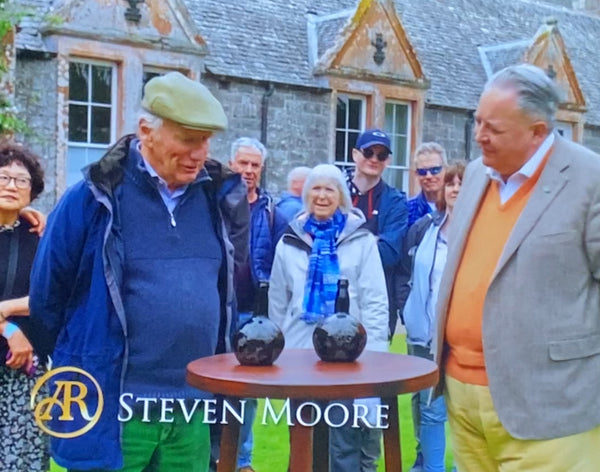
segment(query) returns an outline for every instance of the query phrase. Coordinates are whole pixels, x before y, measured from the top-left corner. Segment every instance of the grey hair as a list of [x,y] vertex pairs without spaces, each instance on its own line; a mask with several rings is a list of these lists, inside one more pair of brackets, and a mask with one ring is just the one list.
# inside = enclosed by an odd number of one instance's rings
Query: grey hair
[[144,120],[149,128],[156,129],[160,128],[163,124],[163,119],[160,117],[142,108],[138,113],[138,125],[142,119]]
[[299,166],[294,168],[287,174],[287,183],[288,189],[294,181],[302,179],[306,179],[312,168],[305,166]]
[[443,167],[448,165],[446,152],[444,148],[439,143],[433,142],[426,142],[418,146],[414,154],[415,158],[414,160],[416,166],[416,161],[421,154],[430,153],[438,154],[441,158]]
[[341,170],[337,167],[331,164],[320,164],[311,169],[304,184],[302,194],[303,207],[306,212],[310,211],[310,204],[308,200],[308,196],[309,192],[318,181],[326,181],[335,185],[340,193],[340,210],[344,213],[349,213],[353,207],[347,184],[344,176]]
[[267,155],[267,151],[265,147],[258,139],[247,137],[240,137],[233,142],[231,146],[231,150],[230,157],[233,161],[240,147],[250,147],[255,149],[260,152],[262,159],[262,163],[266,162]]
[[515,91],[519,108],[533,119],[540,119],[546,122],[551,131],[554,127],[555,116],[561,99],[562,92],[553,80],[539,67],[529,64],[520,64],[507,67],[495,73],[487,82],[484,87],[484,92],[494,88],[501,88]]

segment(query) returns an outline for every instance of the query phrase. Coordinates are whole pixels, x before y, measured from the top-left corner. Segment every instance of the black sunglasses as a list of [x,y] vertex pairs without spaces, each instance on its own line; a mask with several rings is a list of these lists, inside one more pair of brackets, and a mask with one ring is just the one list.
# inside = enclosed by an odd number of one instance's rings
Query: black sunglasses
[[428,172],[432,175],[437,175],[442,171],[443,167],[444,166],[434,166],[436,167],[422,168],[418,168],[416,169],[416,173],[420,176],[426,176]]
[[[361,152],[366,159],[368,159],[372,158],[375,154],[375,152],[370,148],[366,148],[368,149],[361,150]],[[387,160],[390,154],[390,153],[386,151],[382,151],[381,153],[376,154],[377,159],[381,162],[383,162]]]

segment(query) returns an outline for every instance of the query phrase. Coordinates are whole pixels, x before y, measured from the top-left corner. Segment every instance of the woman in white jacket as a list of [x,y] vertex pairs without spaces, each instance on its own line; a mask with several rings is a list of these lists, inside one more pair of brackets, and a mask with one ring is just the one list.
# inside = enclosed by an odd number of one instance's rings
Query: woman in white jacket
[[[387,351],[388,301],[385,280],[375,236],[362,226],[365,221],[363,214],[353,207],[342,172],[333,165],[323,164],[312,169],[307,178],[303,190],[304,211],[293,220],[277,245],[270,279],[269,300],[269,316],[283,331],[287,348],[300,348],[313,349],[312,334],[317,322],[333,314],[338,280],[343,277],[349,280],[350,313],[363,324],[367,332],[366,350]],[[362,471],[367,472],[375,471],[375,464],[380,452],[379,444],[364,444],[360,429],[348,427],[334,428],[330,431],[330,472]],[[362,399],[361,402],[374,411],[379,399]]]

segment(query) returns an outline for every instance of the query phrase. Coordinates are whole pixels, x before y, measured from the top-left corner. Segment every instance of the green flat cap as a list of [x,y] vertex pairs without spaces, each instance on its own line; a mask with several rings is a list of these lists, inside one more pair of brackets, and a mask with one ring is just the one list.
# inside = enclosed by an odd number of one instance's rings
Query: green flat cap
[[204,85],[185,76],[178,72],[170,72],[164,75],[156,77],[147,82],[144,88],[144,95],[141,105],[144,109],[157,116],[171,120],[187,128],[211,131],[218,131],[227,129],[227,118],[220,103]]

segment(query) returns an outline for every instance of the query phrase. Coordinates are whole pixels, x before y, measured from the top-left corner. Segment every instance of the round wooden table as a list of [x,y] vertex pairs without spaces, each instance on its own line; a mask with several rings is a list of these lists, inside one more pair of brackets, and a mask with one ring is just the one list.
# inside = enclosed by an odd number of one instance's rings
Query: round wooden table
[[[390,472],[402,471],[397,395],[424,389],[436,385],[438,378],[438,371],[435,362],[412,356],[382,352],[365,351],[355,363],[329,363],[320,361],[315,352],[309,349],[285,349],[273,366],[241,366],[232,353],[217,355],[196,360],[187,366],[187,382],[198,389],[225,395],[231,399],[252,398],[271,398],[309,401],[349,399],[368,397],[381,397],[382,404],[388,405],[388,428],[383,429],[386,470]],[[290,427],[290,472],[313,472],[313,428],[296,423]],[[235,472],[240,424],[234,420],[223,425],[223,431],[218,472]],[[319,434],[314,471],[328,471],[327,427],[323,421],[314,426]]]

